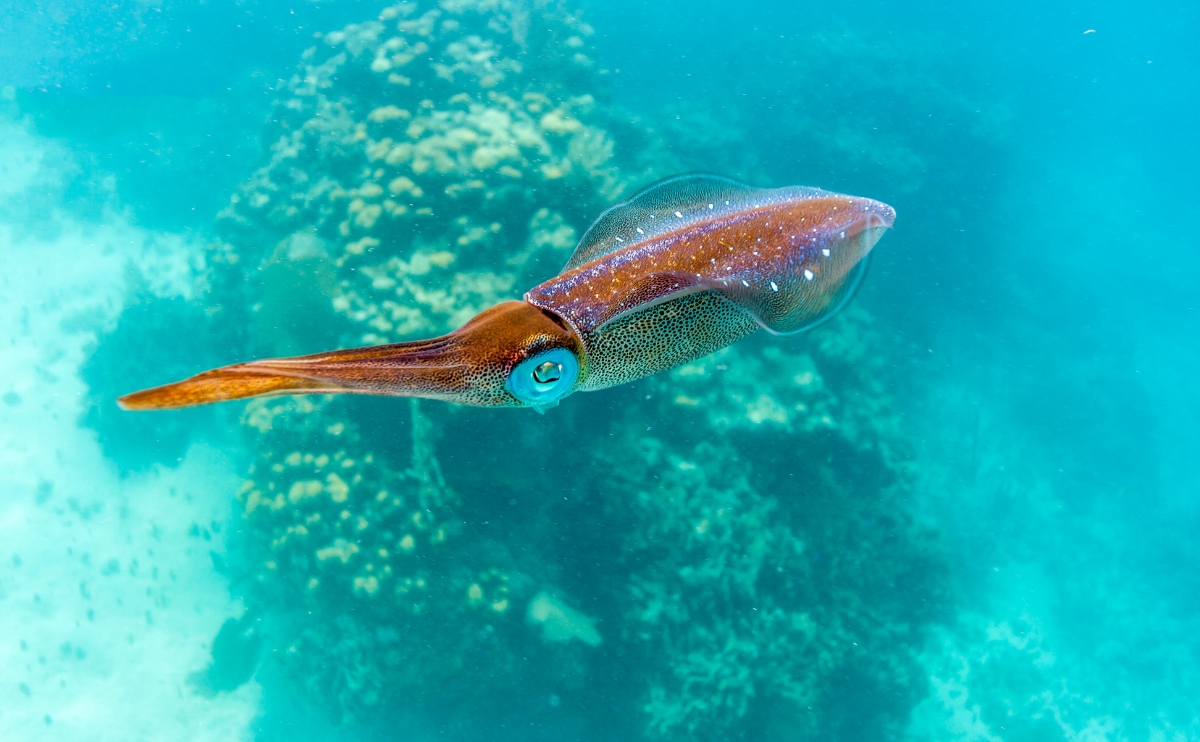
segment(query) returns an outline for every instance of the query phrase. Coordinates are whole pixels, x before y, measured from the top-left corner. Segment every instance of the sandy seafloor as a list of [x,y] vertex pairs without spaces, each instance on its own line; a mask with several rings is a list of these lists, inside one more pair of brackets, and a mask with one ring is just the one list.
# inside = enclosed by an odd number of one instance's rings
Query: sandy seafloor
[[[905,311],[922,314],[925,386],[906,405],[906,419],[921,451],[921,498],[913,508],[944,537],[963,611],[931,641],[925,655],[931,693],[912,712],[912,739],[1001,740],[1013,738],[980,720],[979,705],[999,696],[1041,699],[1044,739],[1177,742],[1200,739],[1200,553],[1195,540],[1200,521],[1198,358],[1196,187],[1183,166],[1197,161],[1195,147],[1173,149],[1196,112],[1175,101],[1126,121],[1122,114],[1147,102],[1128,92],[1144,82],[1123,81],[1126,96],[1075,113],[1087,123],[1055,126],[1049,116],[1020,130],[1024,152],[980,227],[995,235],[988,276],[962,277],[964,290],[1010,302],[988,314],[961,314],[962,303],[926,295]],[[195,437],[176,466],[122,473],[104,454],[94,432],[79,424],[86,389],[79,370],[98,334],[111,327],[127,298],[130,273],[153,274],[159,296],[188,295],[197,249],[186,230],[142,226],[102,168],[24,123],[0,118],[0,666],[0,740],[228,740],[276,738],[261,729],[265,690],[258,679],[210,699],[194,692],[186,677],[206,665],[212,638],[223,621],[243,610],[214,561],[230,533],[233,495],[245,471],[235,442]],[[86,209],[68,192],[81,172],[90,178]],[[898,234],[881,248],[921,250]],[[1177,70],[1182,99],[1197,86]],[[883,286],[889,279],[887,260],[870,280]],[[1158,62],[1183,65],[1190,57],[1177,51]],[[1037,109],[1037,95],[1013,108]]]
[[0,224],[0,250],[6,267],[0,281],[0,342],[4,383],[0,451],[0,541],[4,545],[0,573],[0,658],[0,740],[234,740],[250,738],[250,724],[259,709],[260,688],[255,681],[213,699],[201,697],[185,686],[187,674],[205,667],[212,637],[225,619],[241,611],[214,567],[212,552],[222,553],[232,512],[229,495],[240,479],[229,451],[202,444],[192,446],[177,466],[122,476],[104,456],[93,432],[77,425],[86,389],[78,373],[88,347],[124,306],[128,265],[153,266],[163,295],[190,290],[189,248],[183,237],[141,229],[116,213],[105,213],[101,221],[82,220],[54,202],[72,168],[70,154],[6,120],[0,123],[0,197],[11,206]]

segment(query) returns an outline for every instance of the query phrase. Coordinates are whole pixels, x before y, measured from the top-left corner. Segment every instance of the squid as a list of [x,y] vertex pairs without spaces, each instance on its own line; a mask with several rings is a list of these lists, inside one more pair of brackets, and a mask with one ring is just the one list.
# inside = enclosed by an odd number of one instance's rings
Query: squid
[[807,187],[755,188],[717,175],[683,175],[657,182],[604,212],[587,230],[560,274],[529,290],[522,300],[505,301],[482,312],[454,332],[432,339],[240,363],[204,372],[182,381],[128,394],[117,401],[127,410],[170,409],[267,395],[348,393],[429,398],[473,406],[528,408],[543,412],[574,392],[599,390],[636,380],[696,360],[761,330],[781,335],[803,332],[825,322],[849,302],[863,278],[871,250],[894,221],[896,211],[882,202]]

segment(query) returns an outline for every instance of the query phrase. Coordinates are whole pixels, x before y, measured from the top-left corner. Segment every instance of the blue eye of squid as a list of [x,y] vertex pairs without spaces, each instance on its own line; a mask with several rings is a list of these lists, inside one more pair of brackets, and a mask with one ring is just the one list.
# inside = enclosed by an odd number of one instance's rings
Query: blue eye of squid
[[578,377],[579,365],[576,355],[566,348],[556,348],[533,356],[518,364],[510,373],[505,385],[508,392],[522,402],[536,407],[553,404],[571,392]]

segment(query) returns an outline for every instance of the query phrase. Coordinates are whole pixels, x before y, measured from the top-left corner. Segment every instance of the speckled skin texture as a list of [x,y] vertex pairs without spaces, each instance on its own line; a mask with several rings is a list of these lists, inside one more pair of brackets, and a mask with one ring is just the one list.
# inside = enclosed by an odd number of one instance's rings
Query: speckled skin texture
[[800,331],[835,309],[848,277],[894,220],[894,210],[880,202],[807,188],[752,189],[721,178],[693,176],[665,181],[607,212],[587,234],[565,272],[527,292],[525,300],[565,317],[582,337],[590,371],[578,388],[591,391],[626,382],[692,361],[749,335],[760,326],[778,334]]
[[735,303],[715,292],[708,291],[688,295],[621,317],[588,335],[587,352],[592,361],[588,373],[576,388],[580,391],[594,391],[625,383],[670,369],[706,355],[746,337],[758,329],[757,323]]
[[524,359],[553,348],[567,348],[580,359],[580,372],[573,391],[591,391],[621,384],[692,361],[749,335],[760,326],[778,334],[802,331],[839,308],[853,273],[894,218],[894,210],[880,202],[807,188],[756,189],[716,176],[683,176],[660,182],[606,211],[585,235],[562,273],[527,292],[524,302],[505,302],[482,312],[457,331],[431,340],[338,351],[297,358],[257,361],[209,371],[181,382],[132,394],[119,400],[126,409],[172,408],[261,395],[332,392],[424,397],[478,406],[526,406],[504,388],[509,372]]

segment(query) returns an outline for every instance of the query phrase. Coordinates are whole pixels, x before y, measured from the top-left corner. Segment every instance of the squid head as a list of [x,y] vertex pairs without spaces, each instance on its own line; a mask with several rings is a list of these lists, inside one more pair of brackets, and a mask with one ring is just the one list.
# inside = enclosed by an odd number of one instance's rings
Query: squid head
[[578,387],[587,366],[582,343],[576,332],[555,314],[522,301],[508,301],[485,310],[456,331],[430,340],[335,351],[300,357],[261,360],[214,369],[179,382],[133,393],[118,400],[122,407],[131,410],[179,408],[256,396],[313,393],[350,393],[428,398],[487,407],[531,407],[540,411],[555,404]]

